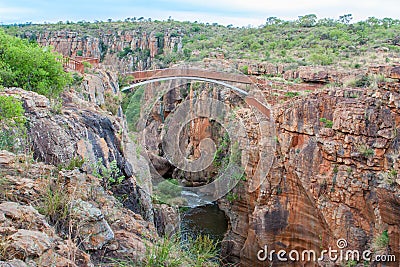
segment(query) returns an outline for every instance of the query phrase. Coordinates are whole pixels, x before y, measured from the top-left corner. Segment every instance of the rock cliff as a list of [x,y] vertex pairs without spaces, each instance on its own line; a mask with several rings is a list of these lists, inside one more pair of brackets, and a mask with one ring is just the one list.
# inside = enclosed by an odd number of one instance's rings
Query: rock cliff
[[[277,144],[274,162],[265,182],[255,192],[249,189],[258,159],[258,147],[251,144],[259,144],[258,124],[254,119],[243,116],[247,129],[252,129],[250,144],[246,151],[252,155],[246,169],[247,179],[240,182],[231,194],[218,202],[229,218],[230,227],[222,245],[222,257],[226,262],[240,266],[271,266],[266,262],[257,261],[257,252],[266,245],[271,250],[319,250],[337,247],[336,241],[343,238],[349,243],[347,249],[372,250],[376,253],[385,252],[400,257],[400,184],[398,155],[399,151],[398,132],[400,98],[397,80],[387,80],[363,88],[345,87],[317,87],[313,93],[307,90],[311,87],[308,83],[292,84],[285,83],[286,91],[297,91],[299,95],[286,95],[272,102],[276,131],[275,140]],[[248,108],[225,89],[207,90],[201,94],[194,93],[193,85],[189,88],[169,85],[173,89],[151,110],[149,123],[145,129],[150,140],[147,149],[157,157],[157,168],[160,173],[167,173],[174,169],[163,157],[160,132],[165,118],[178,107],[184,99],[194,103],[204,95],[238,106],[240,114],[246,114]],[[352,73],[332,72],[311,68],[298,69],[299,77],[306,82],[343,84],[345,80],[366,75],[372,79],[378,73],[392,79],[396,77],[396,68],[386,67],[384,72],[371,68],[369,72]],[[191,156],[198,153],[199,139],[220,136],[222,132],[210,124],[210,120],[202,118],[192,122],[182,138],[182,151],[190,147]],[[209,181],[184,172],[180,177],[175,169],[171,175],[187,185],[187,180],[203,184]],[[389,237],[387,247],[377,249],[377,240],[386,231]],[[347,263],[325,259],[314,266],[339,266]],[[272,266],[288,266],[287,262],[281,263],[275,258]],[[154,92],[150,89],[145,94],[146,100],[154,97]],[[264,84],[266,96],[272,85]],[[216,173],[200,172],[203,178]],[[167,107],[160,116],[160,106]],[[289,263],[294,266],[303,266],[302,263]],[[385,266],[397,266],[395,262]]]
[[[174,50],[181,51],[182,47],[182,41],[180,36],[176,36],[167,31],[160,33],[153,31],[126,31],[118,30],[106,32],[100,32],[90,35],[79,32],[71,32],[64,30],[59,31],[31,32],[25,32],[26,38],[35,38],[39,44],[46,46],[53,46],[55,50],[65,56],[73,57],[80,56],[98,58],[102,60],[104,64],[115,65],[120,72],[147,69],[153,65],[155,56],[162,54],[166,54]],[[135,55],[132,55],[131,51],[135,51]]]
[[[275,160],[267,179],[256,192],[251,193],[247,182],[233,190],[240,197],[234,201],[223,200],[219,204],[230,218],[231,227],[223,243],[223,253],[229,262],[234,262],[244,266],[267,266],[266,262],[256,261],[257,252],[267,244],[270,250],[293,249],[300,251],[312,249],[316,251],[330,247],[337,248],[336,241],[344,237],[348,242],[348,249],[368,250],[375,246],[376,239],[386,230],[389,236],[388,251],[399,259],[400,230],[399,226],[400,200],[398,149],[399,95],[398,90],[389,90],[375,87],[371,89],[338,88],[326,89],[297,100],[274,106],[274,114],[277,130],[277,147]],[[288,266],[288,262],[279,262],[275,257],[273,266]],[[387,266],[397,266],[397,263],[387,263]],[[297,267],[301,263],[290,263]]]
[[[140,156],[135,151],[136,144],[130,140],[118,103],[119,89],[115,72],[105,69],[98,70],[74,78],[77,82],[62,95],[62,105],[41,95],[17,88],[6,88],[1,91],[0,95],[13,96],[22,101],[27,121],[27,137],[30,144],[24,155],[15,155],[6,151],[0,152],[0,230],[2,234],[0,242],[0,264],[14,264],[10,266],[98,266],[107,262],[111,267],[113,259],[127,259],[139,262],[145,255],[146,245],[150,245],[158,238],[154,223],[154,216],[151,198],[136,182],[136,176],[140,174],[145,180],[146,168]],[[116,102],[116,111],[111,103]],[[96,172],[102,174],[102,179]]]

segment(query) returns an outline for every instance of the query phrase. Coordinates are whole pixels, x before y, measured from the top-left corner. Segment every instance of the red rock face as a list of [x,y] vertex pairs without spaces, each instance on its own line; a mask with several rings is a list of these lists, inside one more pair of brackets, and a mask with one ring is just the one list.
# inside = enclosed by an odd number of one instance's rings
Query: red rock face
[[[388,252],[400,260],[400,181],[397,175],[400,171],[399,153],[400,149],[400,139],[397,129],[400,123],[400,104],[399,83],[387,82],[377,88],[367,89],[324,89],[306,84],[292,85],[287,91],[316,90],[306,96],[291,98],[280,98],[281,104],[276,100],[273,112],[276,124],[277,149],[275,153],[275,160],[265,182],[254,192],[250,192],[249,187],[259,159],[258,153],[259,139],[258,127],[251,117],[247,117],[245,108],[237,111],[242,114],[251,139],[246,151],[249,155],[250,162],[246,168],[247,180],[240,183],[232,192],[239,197],[231,202],[224,198],[218,203],[230,219],[230,228],[222,244],[222,256],[226,262],[237,264],[237,266],[270,266],[268,262],[257,261],[257,252],[267,244],[270,250],[314,250],[319,253],[322,249],[337,248],[336,241],[342,238],[347,240],[349,249],[365,250],[375,248],[376,239],[386,230],[389,236]],[[355,73],[331,73],[309,68],[300,75],[312,82],[346,79]],[[209,120],[199,119],[194,124],[186,137],[195,148],[200,139],[209,136]],[[172,112],[183,98],[177,89],[164,97],[164,105],[169,107],[168,112]],[[293,266],[323,266],[322,263],[289,263]],[[272,266],[288,266],[288,263],[275,260]],[[267,92],[270,85],[264,83],[266,96],[273,95]],[[326,262],[327,266],[341,265],[339,262]],[[399,266],[397,262],[385,266]],[[195,97],[189,93],[190,100]]]
[[[357,249],[361,251],[374,247],[375,239],[387,230],[389,237],[389,251],[400,260],[400,184],[396,182],[399,165],[398,154],[400,148],[397,130],[399,119],[398,109],[400,96],[397,91],[382,92],[378,90],[355,91],[351,89],[336,89],[308,96],[291,103],[275,106],[275,113],[278,143],[275,161],[265,183],[254,193],[248,192],[248,182],[235,189],[240,198],[234,202],[221,201],[220,205],[230,218],[231,227],[223,243],[223,255],[227,261],[236,263],[242,266],[271,266],[257,260],[257,252],[267,244],[269,249],[281,250],[311,250],[319,251],[330,246],[336,249],[336,241],[342,237],[348,241],[349,249]],[[286,264],[275,260],[272,266],[289,266]],[[348,97],[357,92],[358,98]],[[397,261],[386,266],[397,266]],[[332,120],[332,124],[321,122]],[[303,266],[300,262],[292,266]],[[251,173],[252,169],[247,169],[246,173]]]
[[[84,36],[84,34],[76,32],[59,31],[57,32],[51,32],[37,33],[37,42],[42,45],[47,46],[53,46],[55,50],[65,56],[72,57],[80,56],[94,58],[104,58],[105,63],[116,66],[122,71],[130,70],[135,69],[141,70],[151,68],[153,58],[162,52],[167,53],[177,48],[179,52],[182,46],[180,36],[174,37],[167,32],[162,38],[156,37],[155,32],[118,31],[105,34],[101,32],[100,37]],[[129,48],[133,51],[137,50],[146,51],[150,53],[144,53],[142,59],[135,56],[130,56],[119,62],[115,55],[119,52],[124,50],[125,48]],[[29,37],[32,33],[29,32],[25,34]]]
[[389,77],[395,79],[400,79],[400,66],[399,66],[392,68],[390,71],[390,73]]

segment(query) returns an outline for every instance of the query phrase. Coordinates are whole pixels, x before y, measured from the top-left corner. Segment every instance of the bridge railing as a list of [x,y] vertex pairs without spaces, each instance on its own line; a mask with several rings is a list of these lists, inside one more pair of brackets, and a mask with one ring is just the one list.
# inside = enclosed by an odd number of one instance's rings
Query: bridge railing
[[171,69],[162,69],[139,71],[125,73],[126,76],[131,76],[135,78],[135,82],[139,82],[151,79],[154,79],[170,77],[193,77],[206,78],[216,80],[247,84],[253,83],[253,81],[246,76],[240,75],[234,73],[230,73],[215,71],[196,69],[185,68],[179,69],[169,68]]
[[93,67],[97,67],[99,63],[99,59],[97,58],[83,57],[76,56],[78,57],[73,58],[65,56],[64,56],[61,61],[65,70],[66,69],[77,71],[83,74],[85,71],[85,66],[84,62],[86,62],[90,63]]

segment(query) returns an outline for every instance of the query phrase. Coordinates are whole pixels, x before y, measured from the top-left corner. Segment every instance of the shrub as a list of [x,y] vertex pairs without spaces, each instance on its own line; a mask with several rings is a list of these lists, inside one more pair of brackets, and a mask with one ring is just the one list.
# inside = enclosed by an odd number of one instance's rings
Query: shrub
[[166,197],[171,198],[179,197],[181,193],[181,190],[178,190],[177,186],[178,184],[177,180],[173,179],[169,180],[165,180],[161,182],[157,185],[157,190],[161,195]]
[[325,118],[320,118],[319,121],[325,124],[323,125],[327,128],[331,128],[333,127],[333,123],[332,121]]
[[357,148],[358,152],[362,154],[363,156],[368,158],[373,156],[374,154],[374,150],[370,148],[366,145],[359,145]]
[[26,90],[34,91],[50,98],[56,98],[61,94],[64,88],[71,80],[70,75],[64,72],[60,56],[53,53],[49,47],[41,47],[35,43],[30,43],[26,40],[24,40],[5,34],[3,30],[0,30],[0,45],[1,49],[0,58],[0,76],[1,84],[6,87],[20,87]]
[[127,55],[132,53],[134,51],[129,47],[125,47],[122,51],[118,52],[117,56],[118,56],[119,59],[122,59],[127,56]]
[[374,250],[379,251],[385,250],[389,244],[389,240],[388,231],[386,230],[384,231],[383,231],[381,235],[377,236],[374,238],[372,246]]
[[230,202],[232,203],[233,202],[239,199],[239,198],[238,194],[230,192],[226,195],[226,199]]
[[[125,105],[125,107],[124,112],[126,116],[128,124],[128,127],[130,131],[136,131],[136,125],[140,117],[141,105],[141,100],[144,93],[144,88],[142,87],[138,89],[137,88],[133,94],[128,94],[126,97],[129,99],[124,99],[123,102],[123,109]],[[130,104],[125,104],[128,103]]]
[[80,169],[80,167],[81,169],[83,165],[85,161],[85,160],[79,156],[75,156],[77,157],[72,158],[66,168],[68,170],[74,170],[76,168]]
[[12,96],[8,96],[0,95],[0,150],[5,149],[14,152],[18,152],[23,149],[26,138],[26,127],[25,125],[26,119],[24,115],[24,110],[22,106],[22,102]]
[[290,98],[298,96],[301,94],[298,92],[286,92],[285,95],[285,97],[292,97]]
[[385,183],[391,186],[395,185],[398,173],[395,169],[391,169],[391,170],[387,172],[382,174]]
[[362,77],[358,79],[354,82],[354,86],[360,88],[366,88],[370,86],[371,85],[371,81],[369,77],[365,75],[362,75],[364,76],[360,76]]
[[101,159],[98,159],[98,161],[92,165],[93,170],[92,173],[96,178],[102,179],[103,185],[107,190],[110,186],[117,184],[121,184],[124,178],[125,178],[121,173],[117,165],[116,159],[111,162],[110,163],[110,167],[108,168],[104,166]]
[[109,92],[107,92],[104,94],[105,102],[105,109],[110,112],[114,115],[117,115],[121,102],[120,97]]
[[84,61],[83,64],[83,65],[85,69],[89,69],[93,67],[92,64],[91,64],[88,62]]
[[313,53],[309,58],[309,59],[312,63],[316,65],[320,65],[324,66],[333,64],[333,58],[330,56],[324,54],[318,53]]
[[247,65],[243,65],[245,66],[242,66],[240,70],[242,73],[247,75],[249,72],[248,71],[249,67]]
[[189,237],[188,252],[190,253],[191,257],[191,258],[195,260],[195,266],[204,266],[204,264],[215,259],[218,254],[218,242],[213,241],[208,235],[200,235],[194,239]]
[[38,208],[38,211],[49,219],[50,223],[54,225],[60,229],[66,227],[68,218],[70,214],[70,199],[66,190],[59,184],[55,183],[53,184],[49,183],[48,187],[45,193],[41,199],[41,203]]

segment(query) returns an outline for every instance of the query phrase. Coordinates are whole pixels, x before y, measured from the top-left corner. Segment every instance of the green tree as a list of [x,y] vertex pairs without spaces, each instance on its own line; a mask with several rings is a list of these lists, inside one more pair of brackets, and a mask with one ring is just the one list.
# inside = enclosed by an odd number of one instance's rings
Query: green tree
[[0,150],[8,150],[14,152],[19,152],[22,150],[26,137],[26,128],[25,126],[26,118],[24,115],[24,110],[21,101],[11,96],[0,95]]
[[317,21],[317,16],[314,14],[308,14],[310,15],[299,16],[299,22],[300,26],[305,27],[311,27],[315,26],[315,25]]
[[34,43],[30,43],[26,40],[19,39],[19,38],[7,35],[3,30],[0,30],[0,81],[3,86],[8,87],[20,87],[26,90],[34,91],[45,96],[52,98],[58,97],[65,87],[71,80],[70,75],[64,72],[60,56],[53,53],[49,47],[41,47]]
[[339,22],[343,23],[344,24],[349,24],[349,22],[353,19],[352,14],[344,14],[346,15],[339,16]]

